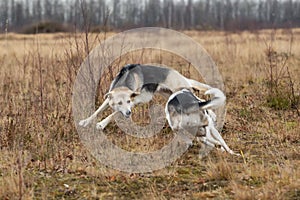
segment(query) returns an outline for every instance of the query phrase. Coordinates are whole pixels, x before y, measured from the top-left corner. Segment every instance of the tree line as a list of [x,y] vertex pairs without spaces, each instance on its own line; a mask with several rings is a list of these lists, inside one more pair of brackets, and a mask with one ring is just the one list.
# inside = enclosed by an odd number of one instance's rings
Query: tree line
[[44,21],[54,22],[64,24],[82,31],[85,27],[109,27],[112,29],[124,29],[148,26],[158,26],[176,29],[202,29],[237,30],[267,28],[282,28],[299,27],[300,23],[300,0],[1,0],[0,5],[0,11],[1,23],[0,21],[1,32],[8,31],[18,31],[26,26],[35,24]]

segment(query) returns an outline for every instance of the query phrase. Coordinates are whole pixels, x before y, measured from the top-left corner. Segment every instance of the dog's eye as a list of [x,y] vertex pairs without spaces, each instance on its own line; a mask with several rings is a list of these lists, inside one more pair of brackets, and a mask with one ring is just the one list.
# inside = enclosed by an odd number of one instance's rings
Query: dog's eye
[[118,101],[118,105],[122,105],[122,104],[121,100],[119,103]]
[[130,100],[127,100],[128,105],[130,102]]

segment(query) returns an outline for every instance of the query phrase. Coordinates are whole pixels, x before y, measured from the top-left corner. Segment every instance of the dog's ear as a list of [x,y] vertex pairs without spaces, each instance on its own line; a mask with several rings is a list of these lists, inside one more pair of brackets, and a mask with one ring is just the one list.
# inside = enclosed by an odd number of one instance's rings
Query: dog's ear
[[135,98],[136,96],[140,95],[140,92],[133,92],[130,96],[131,99]]
[[106,98],[111,99],[112,97],[112,92],[109,92],[104,95],[104,99],[108,99]]

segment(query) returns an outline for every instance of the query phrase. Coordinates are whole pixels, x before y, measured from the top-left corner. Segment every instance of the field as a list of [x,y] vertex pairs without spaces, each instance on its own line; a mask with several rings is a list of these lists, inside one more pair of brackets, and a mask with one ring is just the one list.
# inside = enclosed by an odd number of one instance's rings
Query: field
[[[255,32],[206,32],[188,31],[184,32],[202,45],[216,62],[224,81],[227,100],[227,111],[225,124],[221,133],[230,148],[243,155],[239,157],[213,150],[205,159],[198,159],[199,144],[194,140],[194,146],[170,166],[152,173],[131,174],[111,169],[98,162],[83,145],[76,130],[72,114],[72,91],[77,72],[89,51],[102,40],[115,33],[85,34],[74,34],[22,35],[14,34],[0,35],[0,199],[219,199],[300,199],[300,89],[300,29],[289,30],[263,30]],[[190,72],[194,69],[186,61],[164,52],[146,50],[129,54],[115,61],[111,66],[106,79],[101,80],[103,87],[98,90],[97,106],[101,102],[111,79],[124,63],[136,62],[143,63],[155,62],[182,69],[181,73],[201,80],[199,75]],[[119,130],[115,123],[106,129],[107,136],[124,149],[136,151],[147,151],[160,148],[170,140],[173,136],[168,126],[158,135],[145,141],[136,139]],[[134,116],[142,124],[148,121],[146,106],[138,109]]]

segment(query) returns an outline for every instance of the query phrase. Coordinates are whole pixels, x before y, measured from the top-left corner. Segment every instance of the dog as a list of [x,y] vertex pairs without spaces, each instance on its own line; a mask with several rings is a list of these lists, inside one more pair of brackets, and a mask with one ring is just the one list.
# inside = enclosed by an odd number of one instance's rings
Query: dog
[[148,65],[134,64],[130,64],[123,67],[114,79],[110,85],[109,92],[105,95],[105,99],[101,106],[89,117],[79,122],[79,126],[85,127],[101,113],[110,106],[115,111],[104,119],[96,124],[96,128],[103,130],[112,120],[115,114],[121,112],[126,118],[130,117],[132,107],[140,103],[146,103],[151,100],[155,92],[161,92],[169,95],[183,88],[201,90],[205,91],[212,88],[211,86],[199,82],[185,77],[175,70],[170,68]]
[[169,124],[172,130],[177,132],[187,144],[188,146],[192,146],[192,139],[196,136],[198,141],[202,141],[202,151],[199,152],[199,156],[202,157],[206,156],[211,149],[215,147],[220,146],[222,151],[226,151],[231,154],[240,155],[233,152],[227,145],[222,137],[218,131],[215,127],[216,119],[216,114],[210,109],[216,108],[225,104],[226,98],[222,91],[216,88],[213,88],[208,90],[203,94],[207,95],[211,95],[214,97],[210,100],[206,101],[200,99],[196,96],[188,89],[183,89],[172,94],[169,98],[166,104],[165,109],[166,117]]

